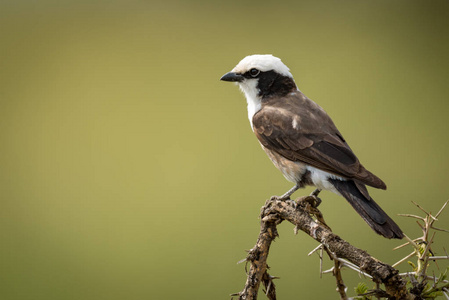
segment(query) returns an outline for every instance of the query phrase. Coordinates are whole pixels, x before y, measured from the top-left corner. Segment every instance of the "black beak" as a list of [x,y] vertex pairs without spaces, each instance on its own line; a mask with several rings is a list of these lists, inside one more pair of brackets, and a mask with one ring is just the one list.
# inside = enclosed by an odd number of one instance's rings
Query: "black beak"
[[223,81],[236,82],[240,82],[244,80],[244,77],[241,75],[233,72],[229,72],[225,74],[219,79]]

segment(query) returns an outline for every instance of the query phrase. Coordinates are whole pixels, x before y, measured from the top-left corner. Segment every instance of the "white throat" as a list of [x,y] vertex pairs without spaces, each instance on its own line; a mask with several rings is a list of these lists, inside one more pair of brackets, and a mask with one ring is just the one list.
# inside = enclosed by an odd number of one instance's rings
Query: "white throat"
[[261,99],[258,95],[259,90],[258,90],[257,86],[258,84],[258,80],[253,79],[251,80],[246,80],[238,84],[243,93],[244,92],[247,102],[248,118],[250,122],[252,130],[254,131],[253,126],[252,120],[255,113],[257,113],[261,108]]

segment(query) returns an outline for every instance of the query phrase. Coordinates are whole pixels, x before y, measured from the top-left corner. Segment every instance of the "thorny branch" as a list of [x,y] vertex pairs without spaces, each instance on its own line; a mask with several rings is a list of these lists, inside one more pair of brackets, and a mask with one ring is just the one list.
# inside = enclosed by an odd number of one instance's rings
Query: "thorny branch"
[[[413,256],[417,256],[417,263],[416,267],[413,263],[409,262],[413,267],[415,271],[399,275],[409,277],[412,284],[411,290],[425,298],[432,298],[432,294],[440,292],[449,300],[449,293],[447,290],[449,287],[449,281],[445,280],[446,273],[439,278],[434,276],[427,275],[427,269],[431,261],[435,262],[436,260],[449,259],[449,256],[446,252],[446,256],[435,256],[432,251],[431,247],[433,243],[436,231],[449,232],[448,230],[438,228],[434,226],[434,224],[449,202],[449,200],[447,200],[435,216],[425,210],[419,205],[417,203],[413,202],[419,209],[425,213],[425,217],[408,214],[401,214],[401,216],[418,219],[417,223],[423,232],[422,236],[412,240],[406,236],[407,242],[395,248],[394,250],[401,248],[408,245],[412,245],[414,251],[393,265],[395,267]],[[428,281],[433,281],[433,284],[429,288]]]
[[347,298],[346,291],[346,287],[343,281],[341,273],[342,264],[334,255],[333,260],[334,258],[334,264],[333,275],[335,276],[337,285],[337,291],[339,292],[341,300],[346,300]]
[[[276,226],[285,220],[295,225],[295,233],[299,230],[303,231],[321,244],[308,255],[320,250],[320,273],[332,272],[336,278],[338,291],[341,299],[347,299],[346,290],[340,271],[341,267],[347,267],[363,274],[372,279],[377,285],[381,284],[385,285],[385,290],[377,289],[368,293],[380,297],[385,297],[391,299],[405,299],[409,300],[422,299],[417,291],[408,291],[406,287],[406,281],[412,274],[400,274],[395,268],[376,259],[364,251],[353,246],[332,232],[325,222],[321,212],[312,204],[319,200],[314,196],[305,196],[292,201],[283,201],[275,199],[267,200],[261,211],[260,217],[261,221],[261,228],[256,245],[249,252],[244,261],[251,266],[247,272],[247,279],[243,290],[230,296],[238,296],[240,300],[257,299],[260,283],[264,283],[266,296],[271,300],[276,299],[276,290],[273,281],[274,277],[268,274],[267,260],[271,243],[278,235]],[[428,260],[432,258],[437,259],[443,259],[447,257],[436,257],[429,254],[431,242],[425,245],[424,249],[417,244],[421,239],[412,240],[407,237],[408,242],[400,247],[411,244],[415,247],[415,251],[407,257],[394,265],[396,265],[417,253],[419,248],[420,269],[414,275],[418,274],[422,277],[420,283],[414,278],[410,280],[422,285],[429,277],[425,273]],[[410,215],[405,216],[421,219],[425,224],[421,225],[427,242],[429,234],[424,228],[431,228],[437,230],[446,231],[434,227],[433,223],[445,207],[449,200],[434,217],[418,206],[422,210],[427,214],[426,218]],[[334,260],[334,267],[327,271],[323,271],[321,262],[323,250],[327,252],[330,258]],[[437,288],[435,282],[434,289],[446,294],[449,289],[449,285],[444,285]],[[430,277],[436,282],[442,279]]]

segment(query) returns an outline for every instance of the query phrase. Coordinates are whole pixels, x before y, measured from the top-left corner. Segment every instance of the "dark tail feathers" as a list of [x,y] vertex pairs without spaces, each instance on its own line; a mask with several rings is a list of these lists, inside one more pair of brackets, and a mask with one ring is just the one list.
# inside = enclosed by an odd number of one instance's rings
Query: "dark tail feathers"
[[329,180],[337,190],[352,206],[357,212],[375,232],[389,239],[393,238],[400,239],[404,236],[402,231],[399,227],[374,201],[371,197],[368,198],[361,193],[354,181],[350,180],[348,181],[344,181],[336,179],[329,179]]

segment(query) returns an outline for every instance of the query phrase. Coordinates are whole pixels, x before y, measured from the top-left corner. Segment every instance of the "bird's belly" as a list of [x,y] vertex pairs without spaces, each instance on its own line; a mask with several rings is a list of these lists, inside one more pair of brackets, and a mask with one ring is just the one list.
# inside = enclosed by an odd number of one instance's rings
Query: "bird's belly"
[[287,180],[291,182],[298,183],[303,180],[303,176],[307,171],[307,167],[304,163],[300,162],[296,162],[289,160],[278,154],[268,149],[261,145],[264,150],[267,154],[270,159],[273,163],[282,173]]
[[329,178],[341,180],[346,180],[348,179],[327,172],[298,161],[292,161],[280,155],[275,152],[268,149],[261,145],[264,150],[273,163],[282,173],[287,180],[296,183],[300,183],[304,185],[312,185],[322,190],[328,190],[333,192],[339,195],[339,193],[332,184],[328,180]]
[[336,190],[334,186],[328,179],[330,178],[345,181],[346,179],[341,177],[313,167],[311,166],[307,166],[307,176],[314,186],[321,190],[326,190],[331,191],[339,195],[341,194]]

